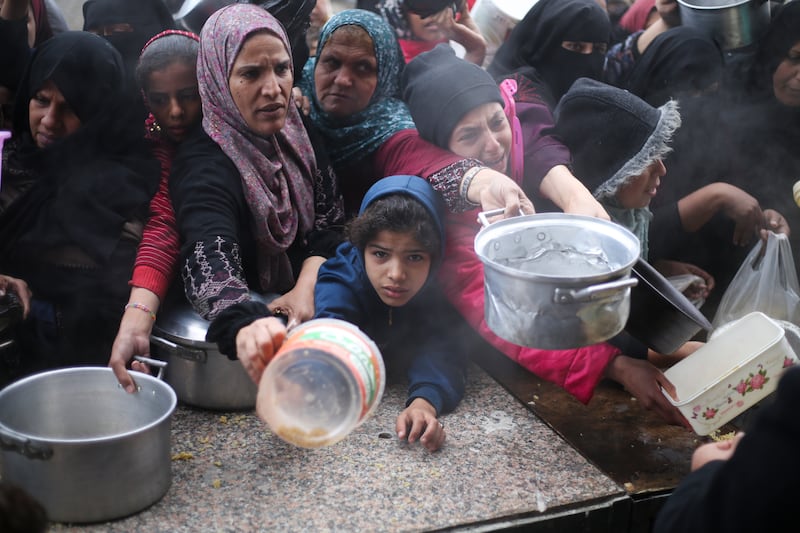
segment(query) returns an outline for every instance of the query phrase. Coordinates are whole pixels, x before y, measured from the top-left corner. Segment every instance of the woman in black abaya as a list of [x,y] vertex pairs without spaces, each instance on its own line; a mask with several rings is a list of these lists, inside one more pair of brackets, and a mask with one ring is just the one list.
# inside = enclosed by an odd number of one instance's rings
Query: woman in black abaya
[[[47,368],[88,363],[105,364],[129,290],[127,285],[137,247],[140,227],[148,215],[148,206],[159,180],[159,165],[146,151],[140,128],[131,128],[129,121],[138,120],[125,111],[126,78],[119,53],[103,39],[86,32],[64,32],[46,42],[34,52],[21,83],[13,122],[17,144],[7,166],[3,166],[4,175],[24,176],[26,186],[3,188],[5,209],[0,214],[0,272],[26,281],[33,294],[32,310],[17,334],[21,355],[20,368],[4,370],[5,378]],[[6,190],[17,194],[10,198]]]

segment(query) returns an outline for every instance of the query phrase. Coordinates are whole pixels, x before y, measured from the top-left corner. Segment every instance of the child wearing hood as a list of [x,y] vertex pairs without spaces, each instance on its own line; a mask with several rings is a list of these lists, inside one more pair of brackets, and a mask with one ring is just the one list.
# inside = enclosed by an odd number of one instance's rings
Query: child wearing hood
[[[404,370],[409,385],[406,407],[398,416],[396,426],[398,438],[413,442],[419,440],[430,452],[439,449],[445,440],[444,426],[437,417],[456,408],[464,394],[466,365],[459,339],[463,337],[448,327],[456,315],[446,304],[434,281],[445,247],[442,199],[424,179],[414,176],[397,175],[378,180],[366,193],[357,217],[348,226],[348,241],[339,246],[337,253],[320,267],[315,290],[315,318],[336,318],[355,324],[380,346],[389,378]],[[283,342],[286,330],[276,317],[258,319],[269,311],[247,302],[222,311],[209,330],[209,340],[217,340],[223,353],[237,355],[257,384],[266,365]],[[216,334],[224,328],[224,335]]]

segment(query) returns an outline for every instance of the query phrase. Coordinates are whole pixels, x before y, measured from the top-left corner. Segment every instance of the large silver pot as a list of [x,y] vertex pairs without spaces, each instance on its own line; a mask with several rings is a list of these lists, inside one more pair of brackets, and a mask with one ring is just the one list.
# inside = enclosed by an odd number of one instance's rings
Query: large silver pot
[[746,47],[758,41],[768,28],[770,20],[770,4],[768,0],[678,0],[682,25],[693,27],[705,33],[716,41],[724,51],[733,50]]
[[484,265],[485,317],[488,326],[500,337],[518,345],[547,349],[568,349],[594,344],[611,338],[623,329],[629,314],[630,290],[637,282],[630,274],[640,252],[639,240],[622,226],[596,218],[558,213],[548,213],[515,217],[487,225],[475,237],[475,250]]
[[133,372],[139,391],[130,395],[120,387],[111,369],[103,367],[77,367],[44,372],[19,380],[0,391],[0,436],[2,479],[20,486],[44,506],[50,520],[61,522],[94,522],[115,519],[135,513],[158,501],[168,491],[171,481],[170,428],[172,415],[177,402],[174,391],[163,381],[145,374]]
[[[179,400],[187,405],[214,410],[243,410],[255,408],[257,387],[238,360],[231,360],[219,351],[217,344],[205,341],[209,322],[196,313],[184,298],[179,301],[168,301],[160,313],[151,336],[151,355],[168,363],[164,378],[174,389]],[[251,292],[252,298],[265,304],[272,299]]]

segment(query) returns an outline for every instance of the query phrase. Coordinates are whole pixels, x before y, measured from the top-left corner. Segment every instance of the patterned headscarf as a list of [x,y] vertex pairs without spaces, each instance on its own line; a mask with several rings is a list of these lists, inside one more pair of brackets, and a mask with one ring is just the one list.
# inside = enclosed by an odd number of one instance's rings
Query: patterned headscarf
[[[398,131],[415,128],[410,112],[400,98],[400,75],[404,65],[403,56],[391,27],[380,16],[365,10],[353,9],[343,11],[333,16],[322,29],[316,51],[316,56],[310,59],[305,66],[302,84],[303,93],[311,96],[311,118],[322,134],[334,165],[357,160],[372,153]],[[364,29],[372,39],[377,63],[377,86],[366,109],[344,120],[327,114],[318,102],[314,80],[316,62],[329,38],[340,26],[357,25]]]
[[294,280],[289,259],[286,252],[299,233],[304,234],[312,228],[314,220],[313,183],[316,167],[313,148],[293,100],[289,102],[286,122],[281,130],[265,139],[250,130],[231,96],[228,79],[235,60],[248,36],[256,32],[266,30],[279,37],[289,51],[288,39],[281,24],[270,14],[259,6],[244,4],[232,4],[217,11],[208,19],[202,30],[197,72],[203,112],[203,128],[231,160],[239,171],[253,226],[253,234],[257,243],[259,274],[263,290],[285,291],[293,286]]

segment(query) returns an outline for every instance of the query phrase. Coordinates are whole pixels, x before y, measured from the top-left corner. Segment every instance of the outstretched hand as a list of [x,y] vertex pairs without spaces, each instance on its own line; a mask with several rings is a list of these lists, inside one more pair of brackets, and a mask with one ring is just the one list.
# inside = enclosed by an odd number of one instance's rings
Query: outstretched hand
[[491,211],[500,208],[504,209],[504,218],[510,218],[522,214],[531,214],[536,213],[533,204],[519,185],[508,176],[489,168],[485,168],[476,174],[468,189],[467,198],[471,201],[480,204],[483,211]]
[[266,367],[283,343],[286,337],[287,329],[279,319],[274,317],[267,317],[255,321],[240,330],[236,336],[236,350],[238,358],[254,383],[258,384]]
[[432,452],[438,450],[444,442],[446,437],[444,426],[437,418],[435,409],[429,402],[421,398],[415,398],[408,407],[401,412],[396,421],[396,429],[398,438],[412,443],[418,440],[427,450]]
[[661,391],[662,387],[673,399],[677,400],[675,387],[657,367],[645,360],[636,359],[623,355],[619,355],[611,360],[606,370],[606,376],[619,383],[638,400],[644,408],[655,412],[669,424],[690,427],[688,422],[676,407],[671,404]]

